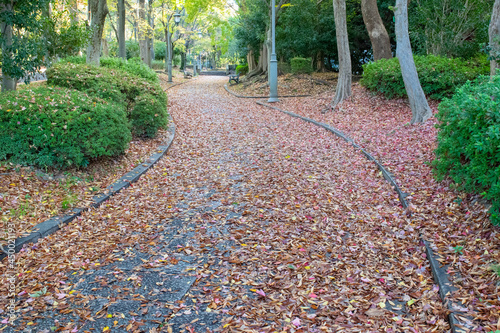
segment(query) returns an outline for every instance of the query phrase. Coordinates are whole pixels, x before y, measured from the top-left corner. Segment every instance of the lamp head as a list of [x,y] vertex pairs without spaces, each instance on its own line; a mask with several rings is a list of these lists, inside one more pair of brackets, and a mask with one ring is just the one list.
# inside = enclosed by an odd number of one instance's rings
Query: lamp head
[[181,15],[177,12],[173,15],[175,24],[179,24],[181,17]]

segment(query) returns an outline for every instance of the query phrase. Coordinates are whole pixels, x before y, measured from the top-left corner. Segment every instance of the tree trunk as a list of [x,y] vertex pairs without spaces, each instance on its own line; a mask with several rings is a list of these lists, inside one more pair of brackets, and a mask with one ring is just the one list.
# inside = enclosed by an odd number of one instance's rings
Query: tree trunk
[[494,4],[490,23],[489,28],[489,42],[491,49],[491,53],[497,58],[490,61],[490,75],[492,76],[497,74],[497,71],[500,67],[500,62],[498,58],[500,55],[500,0],[495,0]]
[[181,52],[181,58],[180,71],[184,71],[185,70],[186,62],[186,54],[185,52]]
[[334,14],[337,42],[337,46],[339,58],[339,73],[336,90],[336,93],[331,105],[332,110],[341,102],[352,95],[351,85],[352,83],[352,71],[350,54],[346,18],[346,7],[345,0],[333,0]]
[[[12,55],[13,55],[11,47],[13,42],[13,27],[4,22],[1,22],[0,26],[2,34],[2,38],[4,39],[2,50],[3,58],[2,83],[1,91],[16,90],[17,84],[17,80],[9,75],[5,69],[5,64],[12,61]],[[12,3],[8,3],[6,4],[0,4],[0,12],[12,12],[13,8]]]
[[93,64],[99,66],[100,61],[101,43],[105,20],[108,13],[107,0],[88,0],[90,12],[92,33],[90,42],[89,46],[87,50],[86,62],[89,64]]
[[154,45],[154,17],[152,14],[152,8],[153,0],[149,0],[148,3],[148,32],[147,36],[148,44],[148,48],[149,52],[148,57],[148,66],[152,68],[152,62],[155,58]]
[[125,15],[126,17],[125,9],[125,5],[124,0],[118,0],[118,37],[119,49],[118,56],[126,60],[126,54],[125,33]]
[[249,71],[249,73],[245,76],[244,80],[248,80],[256,76],[262,75],[267,73],[268,64],[267,60],[268,58],[268,54],[267,43],[262,43],[259,58],[257,65],[253,71]]
[[316,70],[319,72],[324,72],[326,71],[325,64],[325,58],[323,52],[324,51],[318,51],[316,55],[315,64],[316,62]]
[[395,19],[395,27],[397,47],[396,51],[396,55],[399,61],[405,87],[412,112],[411,124],[418,123],[422,123],[432,116],[432,113],[420,84],[413,57],[409,36],[408,27],[407,4],[407,0],[396,0]]
[[376,61],[383,58],[390,59],[392,56],[390,41],[389,36],[378,11],[377,0],[361,0],[362,17],[369,35],[372,46],[374,59]]
[[103,57],[109,57],[109,49],[107,40],[104,37],[102,40],[102,53]]
[[139,0],[138,27],[138,35],[139,43],[140,57],[143,62],[149,66],[148,61],[148,53],[147,32],[146,26],[147,26],[146,20],[145,5],[145,0]]
[[247,54],[248,72],[252,72],[257,66],[255,59],[255,55],[253,51],[253,50],[250,49]]

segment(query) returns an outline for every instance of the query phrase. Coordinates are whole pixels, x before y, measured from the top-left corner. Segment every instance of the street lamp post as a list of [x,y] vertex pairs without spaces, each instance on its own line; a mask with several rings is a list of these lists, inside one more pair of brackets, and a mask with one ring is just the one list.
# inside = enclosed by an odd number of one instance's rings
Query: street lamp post
[[272,0],[272,4],[271,31],[271,45],[272,43],[271,52],[271,57],[269,70],[270,72],[269,78],[270,94],[268,102],[279,102],[277,88],[277,73],[278,75],[277,66],[277,62],[275,50],[275,0]]
[[[168,82],[171,83],[172,81],[172,56],[173,58],[172,46],[170,28],[168,24],[167,27],[167,64],[168,78]],[[177,11],[173,14],[175,25],[178,25],[180,21],[181,16]]]

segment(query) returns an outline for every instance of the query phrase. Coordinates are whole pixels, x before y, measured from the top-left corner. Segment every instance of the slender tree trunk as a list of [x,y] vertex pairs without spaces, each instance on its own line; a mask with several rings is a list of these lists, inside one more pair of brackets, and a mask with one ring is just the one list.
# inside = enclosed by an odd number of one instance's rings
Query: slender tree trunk
[[126,60],[126,54],[125,33],[125,5],[124,0],[118,0],[118,35],[119,49],[118,56]]
[[315,58],[316,66],[316,70],[319,72],[324,72],[326,71],[325,66],[325,58],[323,52],[324,51],[318,51],[316,55],[316,60]]
[[[56,54],[51,54],[51,50],[49,47],[49,35],[48,31],[44,31],[43,36],[44,41],[46,45],[45,56],[45,62],[49,67],[51,60],[51,58],[57,56]],[[43,8],[42,9],[42,17],[45,18],[47,23],[50,22],[52,14],[52,4],[48,2],[47,2]]]
[[[491,48],[491,52],[497,57],[500,56],[500,0],[495,0],[494,4],[490,23],[489,28],[489,43]],[[492,76],[497,74],[497,71],[500,67],[500,59],[494,59],[490,61],[490,75]]]
[[186,54],[185,52],[181,52],[181,58],[180,71],[184,71],[185,70],[186,62]]
[[[13,27],[4,22],[1,22],[0,25],[2,36],[4,40],[2,51],[3,61],[3,66],[7,63],[12,61],[12,51],[11,47],[13,42]],[[8,75],[6,70],[3,68],[2,75],[2,85],[1,90],[2,92],[12,90],[16,90],[17,84],[17,80]],[[5,4],[0,4],[0,12],[12,12],[13,8],[13,2]]]
[[363,20],[369,35],[372,46],[374,59],[376,61],[383,58],[389,59],[392,58],[390,39],[379,13],[377,5],[377,0],[362,0],[361,5]]
[[139,43],[140,57],[143,62],[149,66],[148,61],[148,53],[147,36],[147,28],[145,8],[145,0],[139,0],[138,27],[138,35]]
[[405,87],[409,100],[412,113],[412,117],[411,124],[418,123],[422,123],[432,116],[432,113],[420,84],[414,61],[409,37],[408,26],[407,4],[407,0],[396,0],[395,19],[395,27],[397,46],[396,55],[400,63],[401,70]]
[[154,18],[152,14],[152,10],[153,0],[149,0],[148,3],[148,33],[147,37],[148,43],[148,48],[149,52],[148,59],[148,63],[149,67],[152,67],[152,62],[155,58],[154,45]]
[[89,4],[90,14],[91,18],[91,22],[90,26],[93,29],[89,46],[87,50],[87,54],[86,61],[89,64],[93,64],[99,66],[100,61],[101,43],[105,20],[108,13],[107,0],[88,0]]
[[346,18],[346,7],[345,0],[333,0],[334,14],[339,60],[339,74],[337,84],[336,93],[331,105],[332,110],[341,102],[352,95],[352,91],[351,87],[352,83],[352,71],[350,54]]
[[109,57],[109,49],[107,40],[104,37],[102,40],[102,53],[103,57]]

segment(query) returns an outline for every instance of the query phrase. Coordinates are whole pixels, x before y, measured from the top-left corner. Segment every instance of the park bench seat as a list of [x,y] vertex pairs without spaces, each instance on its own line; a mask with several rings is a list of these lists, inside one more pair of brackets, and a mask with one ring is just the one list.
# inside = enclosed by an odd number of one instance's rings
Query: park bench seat
[[238,75],[230,75],[229,78],[229,82],[230,84],[232,80],[233,82],[234,80],[235,84],[239,83],[239,80],[240,74],[236,74]]

